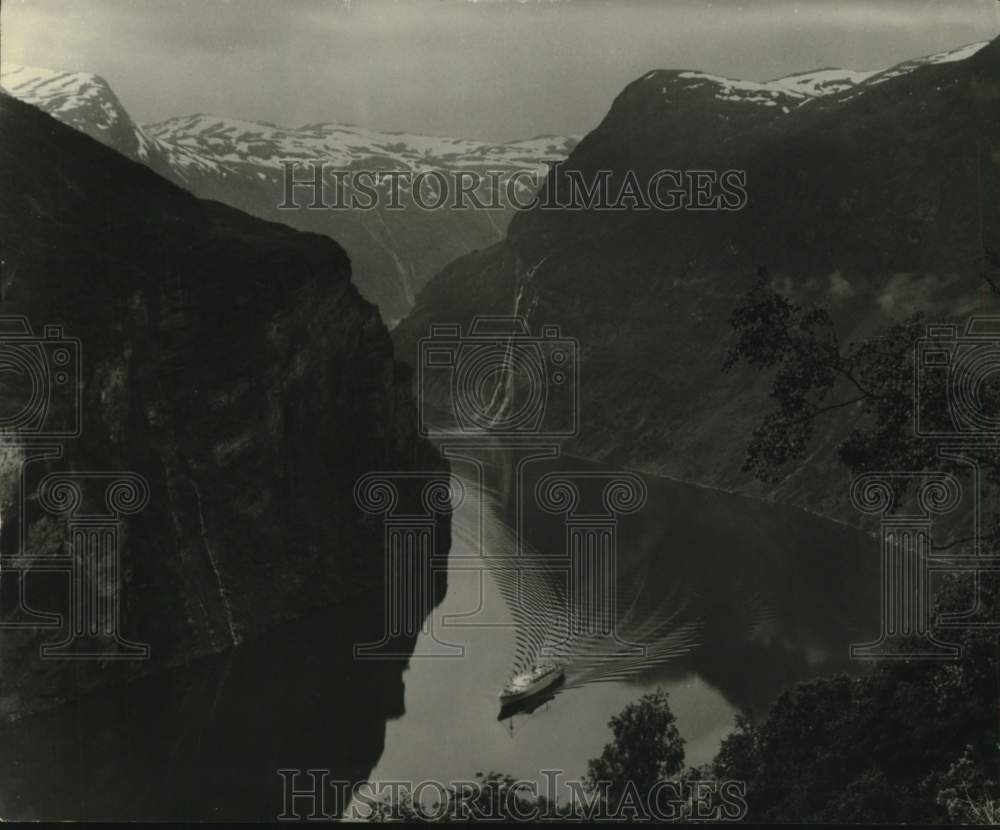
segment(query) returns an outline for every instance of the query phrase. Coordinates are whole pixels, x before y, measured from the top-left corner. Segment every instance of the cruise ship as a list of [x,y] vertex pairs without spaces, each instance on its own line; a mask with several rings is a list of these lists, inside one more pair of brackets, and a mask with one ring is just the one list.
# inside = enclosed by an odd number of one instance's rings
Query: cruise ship
[[515,675],[499,694],[500,704],[504,706],[527,699],[549,688],[563,680],[564,676],[564,668],[552,664],[544,664],[533,667],[531,670]]

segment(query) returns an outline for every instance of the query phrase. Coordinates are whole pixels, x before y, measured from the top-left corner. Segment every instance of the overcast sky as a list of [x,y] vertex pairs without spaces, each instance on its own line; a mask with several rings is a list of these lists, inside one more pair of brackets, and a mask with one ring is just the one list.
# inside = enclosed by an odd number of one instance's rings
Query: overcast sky
[[95,72],[107,78],[136,120],[149,121],[201,111],[294,126],[317,121],[338,121],[385,129],[500,140],[550,133],[583,133],[596,125],[623,86],[652,68],[695,68],[758,81],[821,66],[876,68],[1000,34],[1000,3],[995,0],[582,0],[1,0],[2,61]]

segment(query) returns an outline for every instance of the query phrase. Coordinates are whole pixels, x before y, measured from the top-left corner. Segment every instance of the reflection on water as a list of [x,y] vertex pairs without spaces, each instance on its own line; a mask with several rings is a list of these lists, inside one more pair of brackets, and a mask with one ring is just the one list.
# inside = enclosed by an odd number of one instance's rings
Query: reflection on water
[[194,662],[184,669],[150,677],[124,688],[105,690],[57,710],[29,717],[0,731],[3,749],[0,765],[0,813],[4,818],[118,820],[142,818],[160,820],[272,820],[281,810],[282,790],[277,768],[329,768],[332,780],[363,781],[382,753],[386,720],[404,714],[403,664],[384,661],[354,661],[352,643],[378,635],[383,624],[381,607],[367,598],[285,626],[251,643]]
[[[274,820],[283,809],[283,782],[277,770],[328,770],[328,781],[363,782],[383,752],[386,722],[404,714],[403,660],[357,660],[354,653],[358,644],[382,643],[389,652],[410,655],[425,612],[444,595],[446,580],[415,574],[426,593],[393,617],[397,634],[388,638],[381,592],[368,593],[285,624],[225,652],[198,659],[181,668],[159,673],[122,687],[103,689],[62,707],[30,716],[0,728],[0,817],[7,819],[143,820]],[[403,476],[394,490],[395,505],[403,512],[416,514],[434,481],[443,481],[447,492],[447,476],[428,474],[415,478]],[[381,528],[372,528],[372,546],[358,551],[336,551],[333,555],[353,554],[367,561],[367,577],[377,585],[385,564]],[[450,516],[435,519],[433,556],[446,556],[450,541]],[[318,812],[336,817],[343,809],[345,800],[329,787]]]
[[[371,778],[375,780],[461,780],[478,771],[498,770],[540,781],[540,769],[559,769],[577,778],[609,739],[608,718],[645,691],[665,685],[688,748],[687,763],[709,761],[740,709],[764,710],[783,687],[807,677],[857,669],[848,658],[848,644],[868,639],[877,628],[878,604],[875,545],[866,535],[803,512],[663,479],[611,471],[590,463],[544,453],[535,447],[444,446],[465,494],[454,515],[448,594],[432,616],[431,631],[422,639],[463,645],[462,659],[413,660],[405,676],[407,715],[389,724],[385,751]],[[540,661],[557,662],[566,669],[566,683],[505,723],[507,732],[497,730],[497,693],[510,677]],[[632,510],[615,510],[608,489],[621,485],[617,507],[634,502]]]
[[[459,509],[455,523],[457,542],[470,543],[501,593],[517,639],[510,674],[527,671],[538,663],[554,663],[566,669],[566,689],[601,680],[622,680],[669,661],[698,647],[701,622],[695,607],[692,586],[671,582],[655,586],[650,579],[650,560],[644,556],[629,564],[620,553],[619,513],[634,513],[646,503],[646,483],[634,474],[608,472],[578,464],[569,469],[561,460],[556,471],[526,470],[520,481],[518,499],[529,515],[521,535],[494,533],[479,546],[470,526],[499,522],[502,528],[514,526],[514,516],[484,513],[477,517]],[[465,493],[483,490],[483,482],[463,479]]]
[[[710,759],[739,708],[763,709],[789,682],[849,668],[847,644],[872,638],[878,614],[875,543],[857,532],[804,513],[666,480],[626,475],[526,448],[500,451],[485,445],[449,453],[465,493],[452,518],[451,553],[436,559],[448,586],[419,637],[392,643],[410,660],[356,660],[353,645],[384,640],[387,612],[377,595],[330,608],[227,652],[0,729],[0,815],[6,818],[274,819],[283,805],[278,768],[327,769],[334,780],[458,780],[493,769],[536,780],[546,768],[577,778],[608,739],[607,719],[649,688],[667,686],[691,764]],[[565,665],[566,682],[530,712],[499,723],[497,694],[509,677],[543,658]]]

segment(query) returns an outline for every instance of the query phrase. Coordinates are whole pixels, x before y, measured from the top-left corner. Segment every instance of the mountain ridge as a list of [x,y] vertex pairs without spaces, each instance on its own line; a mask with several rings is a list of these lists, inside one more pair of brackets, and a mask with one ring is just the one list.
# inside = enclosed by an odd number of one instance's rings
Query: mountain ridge
[[[747,370],[722,374],[730,314],[761,264],[793,302],[829,305],[842,340],[865,337],[918,308],[946,321],[977,308],[994,308],[979,288],[984,246],[1000,247],[1000,125],[992,114],[1000,97],[1000,39],[959,60],[934,62],[788,110],[723,99],[703,80],[663,107],[661,84],[638,78],[615,98],[606,117],[549,176],[540,199],[572,172],[588,177],[609,169],[611,192],[631,173],[642,179],[661,170],[745,170],[749,200],[740,212],[529,210],[516,215],[503,242],[449,265],[424,288],[412,313],[393,333],[398,355],[416,365],[419,341],[437,324],[468,327],[475,315],[526,313],[533,332],[549,324],[580,343],[580,429],[566,450],[585,457],[797,505],[843,521],[859,522],[848,500],[849,476],[836,457],[836,446],[850,427],[850,410],[838,422],[823,424],[814,452],[780,484],[763,485],[740,470],[754,424],[768,411],[768,377]],[[433,387],[423,390],[437,406],[447,405],[448,389]]]
[[[353,264],[353,278],[366,298],[376,303],[390,325],[406,314],[423,282],[453,258],[501,239],[514,210],[508,206],[500,210],[444,209],[429,212],[409,204],[409,184],[402,180],[403,211],[377,204],[373,210],[292,210],[279,208],[285,201],[283,160],[300,164],[297,178],[309,177],[312,164],[324,164],[327,170],[393,170],[414,177],[422,173],[456,175],[461,171],[531,171],[540,182],[550,163],[563,159],[576,138],[543,136],[502,143],[385,132],[329,122],[290,128],[205,114],[179,116],[148,125],[135,124],[110,88],[99,76],[6,64],[0,68],[0,85],[12,93],[199,196],[226,203],[254,216],[334,238],[348,250]],[[527,202],[533,189],[518,181],[519,198]],[[484,199],[488,204],[495,187],[487,178]],[[109,121],[109,112],[115,113],[114,126]]]

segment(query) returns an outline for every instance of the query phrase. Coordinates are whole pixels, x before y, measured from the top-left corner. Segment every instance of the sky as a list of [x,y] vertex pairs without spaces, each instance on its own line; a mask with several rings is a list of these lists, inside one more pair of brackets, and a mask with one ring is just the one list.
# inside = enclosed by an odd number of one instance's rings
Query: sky
[[598,124],[624,85],[656,67],[697,69],[744,79],[763,80],[819,67],[884,68],[900,61],[1000,35],[999,0],[4,0],[0,6],[0,61],[98,73],[108,80],[129,112],[141,123],[199,111],[290,126],[321,122],[351,123],[372,128],[503,141],[543,134],[583,134]]

